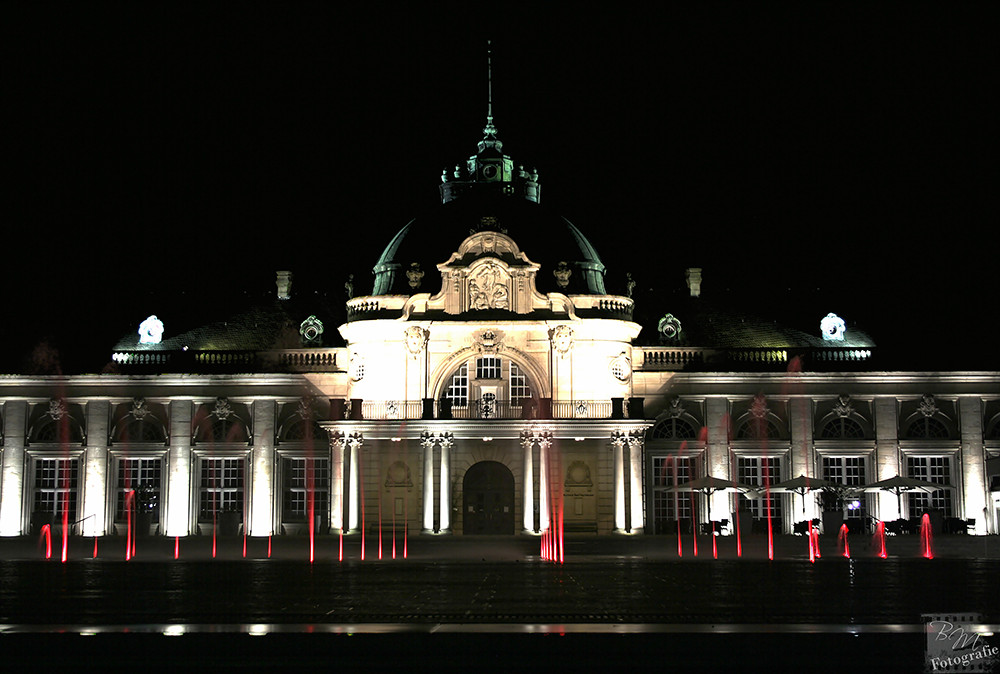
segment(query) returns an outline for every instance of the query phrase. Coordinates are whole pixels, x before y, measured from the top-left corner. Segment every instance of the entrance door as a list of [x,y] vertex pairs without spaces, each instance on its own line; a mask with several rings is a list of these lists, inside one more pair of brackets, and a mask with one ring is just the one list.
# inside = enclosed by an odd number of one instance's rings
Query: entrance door
[[493,461],[482,461],[471,466],[466,473],[463,483],[463,534],[468,535],[514,535],[514,479],[510,470],[501,463]]

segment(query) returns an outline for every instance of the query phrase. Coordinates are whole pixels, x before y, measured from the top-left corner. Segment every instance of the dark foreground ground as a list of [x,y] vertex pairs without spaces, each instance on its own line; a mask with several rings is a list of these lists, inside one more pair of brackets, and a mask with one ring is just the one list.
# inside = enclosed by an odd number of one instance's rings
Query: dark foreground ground
[[[124,562],[124,539],[101,539],[93,560],[93,539],[71,541],[66,564],[56,543],[52,560],[42,560],[37,540],[0,540],[0,651],[5,671],[23,671],[43,665],[61,671],[104,671],[165,663],[194,670],[284,671],[323,668],[377,671],[617,671],[636,667],[710,671],[922,671],[926,665],[924,622],[928,615],[980,614],[979,624],[1000,625],[1000,541],[995,537],[951,537],[937,540],[934,559],[921,558],[918,541],[890,538],[888,559],[877,558],[865,541],[854,541],[851,560],[839,555],[835,541],[823,540],[823,557],[810,564],[804,538],[780,538],[769,562],[764,539],[744,540],[743,555],[737,558],[733,540],[720,541],[716,560],[709,539],[700,539],[697,559],[688,539],[679,558],[676,538],[606,539],[579,537],[567,541],[565,564],[540,561],[536,541],[524,539],[418,538],[396,545],[396,560],[388,536],[379,562],[377,540],[367,539],[366,560],[360,560],[360,540],[347,539],[342,563],[338,538],[319,539],[313,564],[309,564],[307,539],[274,539],[269,560],[265,540],[248,540],[245,560],[242,539],[221,541],[213,560],[210,540],[181,540],[179,560],[174,560],[173,540],[139,539],[134,560]],[[982,642],[1000,646],[1000,637],[982,636]]]

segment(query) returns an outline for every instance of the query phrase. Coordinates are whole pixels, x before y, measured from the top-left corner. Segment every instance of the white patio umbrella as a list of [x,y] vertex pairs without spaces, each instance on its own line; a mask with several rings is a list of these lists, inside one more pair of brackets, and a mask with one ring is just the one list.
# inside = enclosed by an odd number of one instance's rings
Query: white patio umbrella
[[954,489],[952,485],[935,483],[897,475],[889,478],[861,486],[859,490],[865,492],[875,492],[884,491],[895,494],[897,498],[897,507],[901,514],[901,494],[905,492],[919,492],[930,493],[942,489]]
[[[700,492],[710,497],[714,493],[719,491],[745,493],[753,492],[756,488],[754,486],[714,477],[710,476],[705,476],[668,488],[667,491],[677,491]],[[709,497],[708,502],[708,518],[711,522],[711,500]]]

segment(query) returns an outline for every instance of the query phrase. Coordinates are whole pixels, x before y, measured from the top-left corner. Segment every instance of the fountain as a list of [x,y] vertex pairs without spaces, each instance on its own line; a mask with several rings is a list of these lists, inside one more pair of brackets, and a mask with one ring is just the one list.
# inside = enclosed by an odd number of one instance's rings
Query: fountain
[[850,558],[850,554],[848,538],[849,529],[846,523],[841,525],[838,536],[838,551],[846,558]]
[[877,551],[878,556],[883,559],[887,559],[885,533],[885,525],[884,521],[879,521],[876,526],[875,534],[873,534],[872,545]]
[[45,541],[45,559],[50,559],[52,551],[51,540],[51,525],[47,523],[41,526],[39,543],[40,545],[43,537]]
[[921,556],[927,559],[934,559],[933,551],[932,528],[929,514],[925,513],[921,518],[920,530]]

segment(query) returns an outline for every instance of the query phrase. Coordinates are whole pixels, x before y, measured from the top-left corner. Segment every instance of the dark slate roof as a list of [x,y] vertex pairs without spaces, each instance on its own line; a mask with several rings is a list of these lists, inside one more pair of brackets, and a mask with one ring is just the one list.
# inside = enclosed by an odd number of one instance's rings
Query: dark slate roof
[[256,352],[272,350],[305,348],[299,333],[300,324],[312,314],[323,323],[322,347],[339,346],[343,343],[336,328],[343,322],[343,310],[339,310],[321,297],[306,297],[298,299],[294,296],[288,300],[271,299],[252,305],[241,311],[237,310],[226,319],[212,322],[171,335],[171,319],[167,316],[159,316],[165,325],[164,339],[158,344],[140,344],[138,330],[125,336],[114,346],[114,351],[233,351]]

